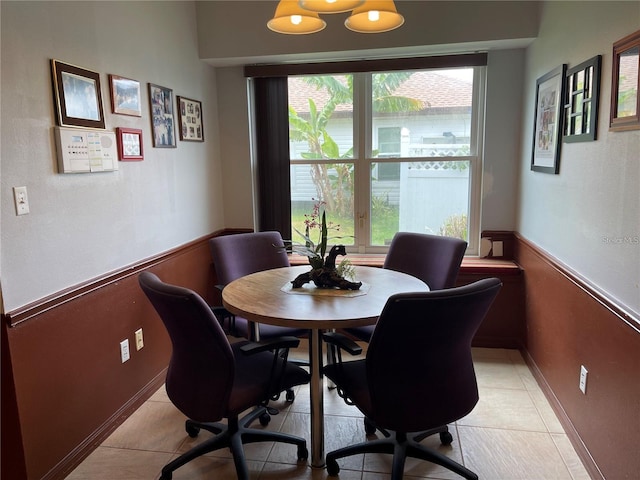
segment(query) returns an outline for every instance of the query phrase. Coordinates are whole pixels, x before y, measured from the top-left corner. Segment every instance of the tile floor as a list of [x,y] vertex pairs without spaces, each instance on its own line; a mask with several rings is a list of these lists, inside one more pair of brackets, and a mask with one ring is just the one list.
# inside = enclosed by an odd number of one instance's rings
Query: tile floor
[[[480,402],[469,415],[449,427],[455,440],[450,447],[440,446],[437,434],[423,442],[435,447],[477,473],[481,479],[492,480],[589,480],[588,475],[555,415],[518,351],[501,349],[474,349],[474,358],[480,393]],[[162,387],[80,465],[68,476],[67,480],[157,479],[164,465],[199,441],[188,437],[184,430],[184,416],[171,404]],[[297,463],[295,446],[265,443],[248,445],[245,450],[252,480],[307,479],[315,480],[329,478],[325,469],[313,469],[306,463]],[[333,390],[325,389],[325,446],[326,452],[365,439],[362,416],[356,408],[345,404]],[[216,479],[236,479],[234,464],[227,449],[197,459],[174,472],[173,480]],[[268,428],[280,430],[309,438],[309,415],[308,386],[300,386],[296,392],[296,400],[290,405],[276,402],[281,414],[274,416]],[[381,480],[390,478],[390,455],[368,454],[340,460],[340,480]],[[405,467],[405,479],[453,479],[461,478],[437,465],[409,459]]]

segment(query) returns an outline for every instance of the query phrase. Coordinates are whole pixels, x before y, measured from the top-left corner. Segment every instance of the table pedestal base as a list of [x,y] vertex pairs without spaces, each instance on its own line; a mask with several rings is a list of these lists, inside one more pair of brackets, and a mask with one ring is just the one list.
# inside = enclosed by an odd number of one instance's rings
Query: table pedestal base
[[311,373],[310,386],[311,447],[311,466],[315,468],[321,468],[325,467],[324,435],[323,394],[323,378],[321,369],[323,364],[322,341],[321,330],[314,329],[309,332],[309,360]]

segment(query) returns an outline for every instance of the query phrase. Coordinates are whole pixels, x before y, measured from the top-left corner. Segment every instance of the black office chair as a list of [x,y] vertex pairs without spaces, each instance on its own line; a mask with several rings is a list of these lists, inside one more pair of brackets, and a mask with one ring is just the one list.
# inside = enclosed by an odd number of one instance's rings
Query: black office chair
[[[457,238],[408,232],[397,232],[393,238],[382,267],[411,275],[425,282],[431,290],[437,290],[454,287],[457,277],[467,246],[467,242]],[[376,326],[372,325],[344,329],[347,333],[360,340],[368,342]]]
[[[264,270],[290,266],[289,258],[285,249],[281,234],[276,231],[265,231],[221,236],[210,239],[209,243],[211,254],[218,280],[218,288],[223,289],[225,285],[241,277]],[[266,339],[285,335],[299,337],[308,335],[308,330],[261,324],[258,326],[260,339]],[[249,329],[249,323],[244,317],[232,316],[231,334],[254,340]]]
[[[212,310],[198,294],[188,289],[163,283],[157,276],[149,272],[139,274],[139,284],[161,318],[169,334],[173,347],[165,384],[167,393],[172,402],[187,418],[185,428],[190,437],[196,437],[202,428],[216,435],[199,444],[162,468],[161,480],[171,480],[173,471],[197,457],[212,451],[229,447],[233,456],[238,479],[247,480],[249,476],[244,456],[243,444],[266,441],[284,442],[296,445],[298,459],[303,460],[309,457],[305,439],[277,432],[253,429],[248,426],[257,419],[266,424],[271,417],[265,413],[267,401],[286,388],[308,383],[309,375],[304,369],[286,362],[288,348],[298,345],[299,340],[292,336],[263,345],[246,341],[230,344]],[[239,414],[257,405],[261,405],[242,418]],[[267,351],[275,348],[283,350],[277,354]],[[227,425],[217,422],[227,417]]]
[[[431,290],[437,290],[454,287],[457,277],[467,246],[467,242],[457,238],[409,232],[398,232],[394,235],[382,267],[411,275],[425,282]],[[376,325],[347,328],[343,330],[358,340],[369,342],[374,331]],[[365,418],[365,432],[370,435],[376,432],[376,426],[369,418]],[[334,349],[329,349],[330,362],[334,361],[335,353]],[[448,434],[446,429],[441,432],[441,438],[447,440]]]
[[[276,231],[265,231],[221,236],[210,239],[209,244],[212,258],[217,276],[219,289],[223,290],[225,285],[239,278],[259,271],[290,266],[289,258],[284,246],[284,242],[280,233]],[[244,318],[231,314],[222,307],[213,307],[218,317],[223,316],[229,320],[230,324],[229,332],[235,336],[241,336],[252,340],[256,340],[249,327],[249,321]],[[297,329],[272,325],[258,324],[257,327],[260,341],[283,336],[308,337],[308,331],[304,329]],[[294,390],[288,389],[286,393],[286,402],[293,402],[295,398]],[[300,360],[291,361],[302,366],[307,366],[308,362]]]
[[[391,480],[402,479],[406,457],[412,457],[436,463],[468,479],[478,479],[477,475],[449,458],[419,443],[424,437],[469,414],[479,400],[478,391],[471,353],[471,341],[501,287],[500,279],[490,277],[465,286],[428,292],[397,294],[388,299],[369,344],[365,359],[331,364],[325,367],[324,374],[335,383],[340,394],[358,407],[364,415],[388,432],[390,436],[335,450],[326,455],[326,464],[329,475],[337,475],[339,471],[338,458],[364,453],[387,453],[393,455]],[[325,333],[325,340],[331,344],[349,349],[348,337]],[[451,443],[450,437],[443,443]]]

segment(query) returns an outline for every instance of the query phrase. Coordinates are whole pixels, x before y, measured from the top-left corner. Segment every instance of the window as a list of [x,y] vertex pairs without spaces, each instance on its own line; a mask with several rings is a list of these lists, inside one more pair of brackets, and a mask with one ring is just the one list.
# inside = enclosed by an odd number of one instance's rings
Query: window
[[380,127],[378,130],[378,150],[377,157],[400,157],[401,135],[401,127]]
[[[378,147],[377,158],[389,158],[400,157],[401,135],[401,127],[381,127],[377,129],[378,135]],[[386,181],[399,180],[400,176],[400,168],[398,163],[379,163],[377,166],[377,171],[372,174],[380,181]]]
[[476,142],[470,142],[478,134],[474,117],[474,68],[451,70],[426,70],[367,74],[289,77],[289,86],[292,225],[301,231],[305,213],[311,210],[314,199],[324,200],[329,218],[341,225],[342,235],[354,235],[351,243],[361,252],[376,251],[388,244],[395,233],[400,230],[454,236],[469,240],[474,172],[479,172],[480,164]]
[[[311,214],[315,201],[325,201],[328,220],[340,225],[340,235],[348,237],[341,240],[352,253],[384,253],[396,231],[408,231],[458,237],[469,241],[468,253],[478,253],[480,202],[480,182],[482,175],[481,141],[483,136],[484,82],[486,55],[477,54],[468,62],[466,56],[440,57],[425,68],[416,68],[416,62],[409,62],[411,68],[371,68],[367,65],[347,71],[340,71],[341,64],[331,64],[329,70],[298,65],[293,68],[281,67],[277,76],[288,83],[288,122],[291,223],[294,238],[298,236],[294,230],[304,231],[304,214]],[[282,136],[276,125],[262,135]],[[342,65],[352,68],[355,63],[349,62]],[[259,77],[250,73],[246,66],[245,75]],[[273,197],[264,199],[273,203]]]

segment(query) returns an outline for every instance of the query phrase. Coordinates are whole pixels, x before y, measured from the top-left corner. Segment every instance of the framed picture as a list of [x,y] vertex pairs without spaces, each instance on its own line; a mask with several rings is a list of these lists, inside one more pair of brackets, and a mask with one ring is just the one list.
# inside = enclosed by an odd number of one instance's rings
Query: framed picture
[[178,105],[178,114],[180,129],[180,140],[187,141],[193,141],[204,142],[202,107],[200,101],[190,99],[179,96],[177,97]]
[[80,67],[68,64],[52,59],[51,61],[55,101],[59,126],[77,126],[104,129],[105,125],[102,103],[101,90],[99,74]]
[[559,170],[559,161],[561,142],[562,111],[566,70],[567,66],[563,64],[538,79],[536,83],[536,94],[531,169],[539,172],[557,174]]
[[173,105],[174,104],[173,93],[171,89],[149,83],[149,96],[153,138],[153,146],[159,148],[176,148],[175,127],[175,121]]
[[112,113],[142,117],[141,102],[140,82],[120,76],[110,74],[109,79]]
[[119,160],[123,161],[139,161],[144,159],[143,152],[143,143],[142,130],[129,128],[117,127],[116,132]]
[[612,44],[613,46],[612,77],[612,90],[610,116],[610,131],[640,130],[640,30]]
[[566,75],[563,133],[565,142],[574,142],[595,141],[597,137],[597,127],[600,83],[601,61],[601,56],[599,55],[567,70]]

